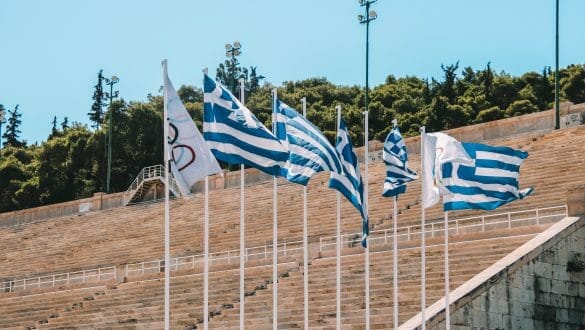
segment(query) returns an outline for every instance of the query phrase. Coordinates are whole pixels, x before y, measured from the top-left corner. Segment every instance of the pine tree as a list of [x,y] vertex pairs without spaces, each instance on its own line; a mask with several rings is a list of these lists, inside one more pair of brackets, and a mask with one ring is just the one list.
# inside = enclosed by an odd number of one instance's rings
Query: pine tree
[[104,119],[104,115],[103,108],[105,105],[105,100],[106,96],[103,90],[103,83],[105,79],[103,75],[103,70],[100,70],[98,74],[98,81],[94,88],[94,93],[92,98],[94,102],[91,107],[91,110],[88,114],[89,118],[92,123],[92,128],[99,129],[103,123]]
[[57,118],[55,115],[52,122],[52,133],[50,134],[54,135],[58,132],[57,123]]
[[64,119],[62,123],[61,124],[62,131],[64,131],[68,129],[69,127],[68,117],[64,117]]
[[19,136],[21,132],[19,128],[22,122],[19,118],[23,115],[18,112],[19,105],[16,105],[13,111],[8,110],[9,117],[7,123],[6,132],[1,136],[5,139],[4,144],[15,147],[21,147],[25,145],[22,141],[19,140]]

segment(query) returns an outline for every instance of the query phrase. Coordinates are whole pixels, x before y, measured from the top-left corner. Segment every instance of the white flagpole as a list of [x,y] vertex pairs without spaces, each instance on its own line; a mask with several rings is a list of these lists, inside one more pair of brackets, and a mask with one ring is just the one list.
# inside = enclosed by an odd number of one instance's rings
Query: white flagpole
[[[304,298],[304,329],[309,329],[309,320],[308,309],[309,305],[308,298],[308,278],[309,274],[308,263],[308,222],[307,199],[307,186],[303,186],[303,252],[304,254],[303,259],[304,281],[304,290],[303,294]],[[306,96],[301,99],[302,105],[303,118],[307,116],[306,102]]]
[[[337,209],[336,220],[336,329],[341,329],[341,240],[341,209],[340,211],[341,205],[340,193],[339,190],[336,194]],[[337,115],[337,135],[339,135],[339,131],[341,116],[341,106],[337,104],[336,108]]]
[[[245,168],[243,163],[240,166],[240,329],[244,329],[245,311],[245,273],[244,269],[246,252],[245,245],[245,215],[244,211],[245,201],[245,192],[244,188],[245,180]],[[239,79],[240,85],[240,101],[244,106],[245,102],[244,96],[245,92],[245,80],[242,78]]]
[[398,253],[397,230],[397,218],[398,214],[397,207],[397,196],[394,196],[393,201],[393,208],[394,206],[393,214],[393,312],[394,328],[398,329],[398,276]]
[[[365,171],[364,175],[365,179],[364,184],[364,203],[363,207],[365,208],[364,213],[368,216],[368,188],[369,184],[368,180],[369,146],[368,140],[369,136],[369,115],[368,111],[364,111],[364,155],[364,159]],[[366,330],[370,330],[370,281],[369,270],[370,266],[369,253],[369,244],[365,249],[365,312]]]
[[[164,316],[165,330],[170,329],[170,249],[170,242],[169,197],[169,181],[170,171],[169,164],[168,141],[169,132],[168,121],[168,112],[167,105],[168,97],[166,88],[165,87],[163,97],[164,101],[163,126],[163,143],[165,170],[165,174],[164,178],[165,182],[165,187],[164,232],[165,240],[164,245],[165,249],[164,254],[165,271],[164,302]],[[166,81],[167,73],[167,61],[166,59],[162,61],[163,71],[163,82]]]
[[[277,268],[278,258],[278,236],[277,227],[278,223],[277,214],[277,177],[273,175],[273,330],[277,330],[278,326],[278,272]],[[275,87],[273,90],[273,101],[272,124],[272,130],[275,134],[276,126],[276,117],[274,111],[276,105],[277,95],[277,90]]]
[[205,177],[204,194],[205,198],[204,199],[204,330],[208,330],[209,313],[208,309],[209,301],[208,297],[209,279],[209,220],[208,199],[209,181],[208,176]]
[[426,329],[425,315],[426,301],[426,258],[425,235],[426,237],[425,228],[425,208],[424,204],[425,192],[424,178],[425,154],[425,144],[424,142],[425,128],[423,125],[420,129],[421,137],[421,148],[420,152],[421,158],[421,176],[420,180],[421,184],[421,207],[421,275],[421,326],[422,330]]
[[449,296],[450,289],[449,284],[449,279],[450,275],[449,268],[449,250],[448,245],[449,240],[448,235],[449,235],[448,220],[448,213],[446,210],[444,213],[444,224],[445,228],[444,239],[444,250],[445,258],[444,256],[445,278],[445,300],[446,330],[450,330],[450,317]]
[[[397,231],[397,227],[398,223],[397,219],[398,215],[397,196],[394,196],[393,201],[393,318],[394,328],[398,329],[399,322],[398,317],[398,260],[398,252]],[[397,125],[397,121],[395,118],[392,122],[394,129]]]

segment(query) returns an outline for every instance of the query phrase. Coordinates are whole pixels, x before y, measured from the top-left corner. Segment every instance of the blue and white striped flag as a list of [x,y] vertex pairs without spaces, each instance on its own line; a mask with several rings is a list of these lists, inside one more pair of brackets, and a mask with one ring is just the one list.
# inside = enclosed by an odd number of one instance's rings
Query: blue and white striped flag
[[284,168],[282,168],[281,175],[291,182],[306,185],[313,174],[323,171],[341,172],[341,165],[336,150],[318,128],[290,107],[277,98],[275,106],[276,137],[287,147],[290,153],[288,162]]
[[408,160],[406,148],[404,141],[397,127],[394,127],[385,140],[383,152],[383,159],[386,166],[386,176],[383,187],[383,197],[393,197],[406,192],[406,183],[411,181],[417,179],[417,174],[408,168]]
[[533,188],[519,190],[518,185],[519,172],[522,162],[528,157],[528,153],[508,147],[497,147],[476,143],[462,143],[465,150],[474,161],[475,165],[471,166],[462,164],[456,162],[443,165],[443,181],[445,189],[444,198],[444,211],[468,209],[476,209],[491,210],[515,200],[524,198],[532,192]]
[[337,136],[336,147],[341,163],[343,173],[331,172],[329,183],[329,187],[337,190],[351,202],[354,207],[359,211],[362,218],[362,246],[367,248],[367,238],[369,234],[369,229],[368,216],[365,212],[364,197],[364,187],[356,154],[353,150],[351,140],[344,120],[340,118],[340,124]]
[[244,164],[272,175],[279,175],[288,158],[288,151],[270,131],[242,104],[226,89],[205,75],[204,80],[204,137],[216,158],[230,164]]

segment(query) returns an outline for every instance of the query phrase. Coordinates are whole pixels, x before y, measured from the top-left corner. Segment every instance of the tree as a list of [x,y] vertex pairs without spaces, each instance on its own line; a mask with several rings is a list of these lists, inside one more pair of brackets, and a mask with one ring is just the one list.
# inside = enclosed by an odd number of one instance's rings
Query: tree
[[585,65],[569,65],[566,70],[567,71],[567,75],[561,79],[562,91],[566,98],[570,101],[576,104],[585,102]]
[[68,129],[69,128],[69,124],[68,117],[66,116],[61,123],[61,127],[62,131],[64,131]]
[[506,117],[512,117],[539,111],[538,110],[538,107],[532,103],[532,102],[526,99],[522,100],[519,100],[515,101],[506,109],[505,114],[506,112]]
[[52,128],[51,133],[52,131],[51,135],[54,135],[58,133],[57,122],[57,118],[55,115],[52,122]]
[[94,92],[92,98],[94,101],[88,114],[89,118],[92,123],[92,128],[99,129],[103,123],[104,119],[103,107],[105,106],[105,94],[103,90],[103,83],[105,78],[102,73],[104,71],[100,69],[98,76],[98,81],[94,88]]
[[21,118],[22,114],[18,112],[19,105],[16,105],[13,111],[8,110],[9,117],[7,121],[6,132],[2,136],[5,140],[4,144],[10,146],[17,147],[21,147],[25,145],[25,143],[19,140],[19,136],[21,132],[19,128],[22,123]]

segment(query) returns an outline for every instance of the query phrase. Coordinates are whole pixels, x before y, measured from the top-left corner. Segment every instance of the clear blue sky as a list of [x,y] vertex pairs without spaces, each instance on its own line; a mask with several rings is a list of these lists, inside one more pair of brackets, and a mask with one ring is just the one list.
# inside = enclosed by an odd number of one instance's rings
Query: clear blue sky
[[[218,63],[224,60],[224,44],[238,39],[243,45],[240,63],[255,66],[272,83],[322,76],[337,84],[364,85],[365,27],[359,25],[356,18],[363,10],[356,0],[235,1],[140,1],[136,0],[64,1],[19,0],[0,2],[0,103],[9,108],[19,103],[23,114],[22,137],[30,143],[46,140],[53,116],[86,123],[97,73],[101,67],[107,76],[116,75],[120,77],[118,88],[125,100],[144,100],[148,93],[156,94],[162,84],[160,61],[168,58],[170,76],[176,87],[182,84],[201,85],[201,68],[208,67],[213,75]],[[483,1],[449,0],[379,0],[372,8],[378,12],[378,19],[372,23],[370,33],[370,86],[381,84],[389,73],[398,76],[441,77],[440,65],[456,63],[480,70],[490,60],[494,69],[516,74],[528,71],[539,71],[546,66],[554,66],[554,0],[499,0]],[[561,0],[561,49],[560,64],[585,63],[585,0]]]

